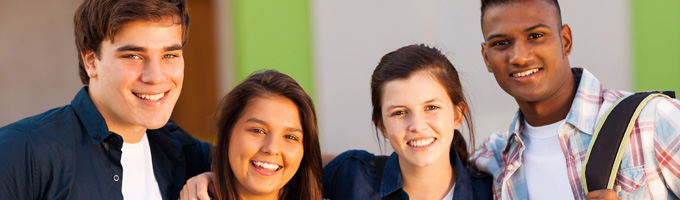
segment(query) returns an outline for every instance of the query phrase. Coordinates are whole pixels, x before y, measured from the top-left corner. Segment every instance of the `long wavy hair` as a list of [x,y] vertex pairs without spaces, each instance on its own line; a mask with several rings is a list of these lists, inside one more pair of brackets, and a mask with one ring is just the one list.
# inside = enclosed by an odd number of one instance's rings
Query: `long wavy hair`
[[[406,46],[387,54],[383,56],[373,73],[371,79],[371,92],[373,109],[372,112],[372,120],[376,127],[376,136],[380,142],[381,135],[377,133],[377,127],[384,122],[381,113],[383,88],[386,83],[393,80],[405,79],[417,72],[426,71],[432,75],[443,87],[449,96],[457,110],[463,114],[468,130],[470,143],[474,144],[474,138],[473,125],[471,116],[457,71],[448,59],[437,49],[422,44]],[[452,142],[450,155],[456,151],[464,165],[468,167],[469,150],[467,144],[460,131],[455,130]]]
[[293,78],[283,73],[273,70],[267,70],[252,74],[225,96],[221,102],[216,113],[217,121],[218,138],[212,164],[213,180],[217,199],[228,200],[240,199],[236,189],[237,180],[229,163],[229,143],[233,127],[244,112],[250,99],[267,95],[280,95],[293,101],[297,107],[303,131],[303,141],[304,155],[297,171],[291,179],[281,190],[280,199],[318,200],[322,198],[322,185],[321,181],[322,165],[315,109],[311,98]]

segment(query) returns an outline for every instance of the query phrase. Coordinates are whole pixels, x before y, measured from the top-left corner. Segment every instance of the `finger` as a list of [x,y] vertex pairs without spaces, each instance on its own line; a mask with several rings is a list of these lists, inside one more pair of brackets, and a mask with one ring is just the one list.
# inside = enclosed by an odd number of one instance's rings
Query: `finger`
[[208,193],[208,180],[206,179],[204,179],[200,181],[197,181],[196,186],[196,192],[195,190],[196,195],[199,200],[210,200],[210,197]]

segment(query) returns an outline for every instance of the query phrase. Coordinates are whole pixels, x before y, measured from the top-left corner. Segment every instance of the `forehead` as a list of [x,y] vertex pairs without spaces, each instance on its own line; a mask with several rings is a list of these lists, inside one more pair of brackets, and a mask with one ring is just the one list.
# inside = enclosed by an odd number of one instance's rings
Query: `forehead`
[[545,0],[521,0],[508,3],[495,4],[487,7],[482,18],[482,30],[485,37],[489,34],[500,32],[515,30],[523,30],[534,25],[541,24],[554,28],[560,27],[558,14],[556,6]]
[[383,94],[382,96],[383,106],[385,106],[419,104],[436,98],[445,101],[450,101],[447,93],[445,89],[432,74],[426,71],[421,71],[413,74],[407,78],[388,81],[384,86]]
[[244,111],[244,113],[240,120],[247,119],[253,117],[266,121],[273,124],[280,124],[291,127],[300,127],[300,120],[297,106],[293,101],[285,97],[278,95],[265,94],[265,95],[255,97],[249,100]]

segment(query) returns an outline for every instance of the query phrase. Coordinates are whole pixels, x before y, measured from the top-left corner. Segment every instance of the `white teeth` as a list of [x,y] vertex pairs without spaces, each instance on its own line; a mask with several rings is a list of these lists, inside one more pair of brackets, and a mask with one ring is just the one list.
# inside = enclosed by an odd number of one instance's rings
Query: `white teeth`
[[421,147],[429,145],[436,139],[434,138],[427,138],[429,139],[425,139],[414,141],[409,141],[407,144],[414,147]]
[[142,99],[152,101],[157,101],[162,98],[164,97],[165,93],[161,93],[153,95],[147,94],[137,94],[135,93],[136,96]]
[[280,167],[280,166],[276,164],[272,164],[259,161],[253,161],[253,164],[256,166],[264,168],[270,170],[274,170],[274,171],[279,169]]
[[511,75],[514,77],[522,77],[530,75],[537,72],[540,69],[536,68],[534,69],[528,70],[526,71],[513,74]]

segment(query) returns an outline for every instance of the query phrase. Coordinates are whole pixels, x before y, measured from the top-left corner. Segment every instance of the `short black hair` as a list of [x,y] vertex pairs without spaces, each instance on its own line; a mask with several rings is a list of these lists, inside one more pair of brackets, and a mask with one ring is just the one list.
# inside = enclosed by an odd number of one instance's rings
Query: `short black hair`
[[[481,21],[483,24],[483,17],[487,8],[487,7],[496,5],[507,4],[517,2],[523,0],[481,0]],[[556,7],[558,20],[560,26],[562,25],[561,10],[559,4],[557,0],[544,0],[547,1]]]

